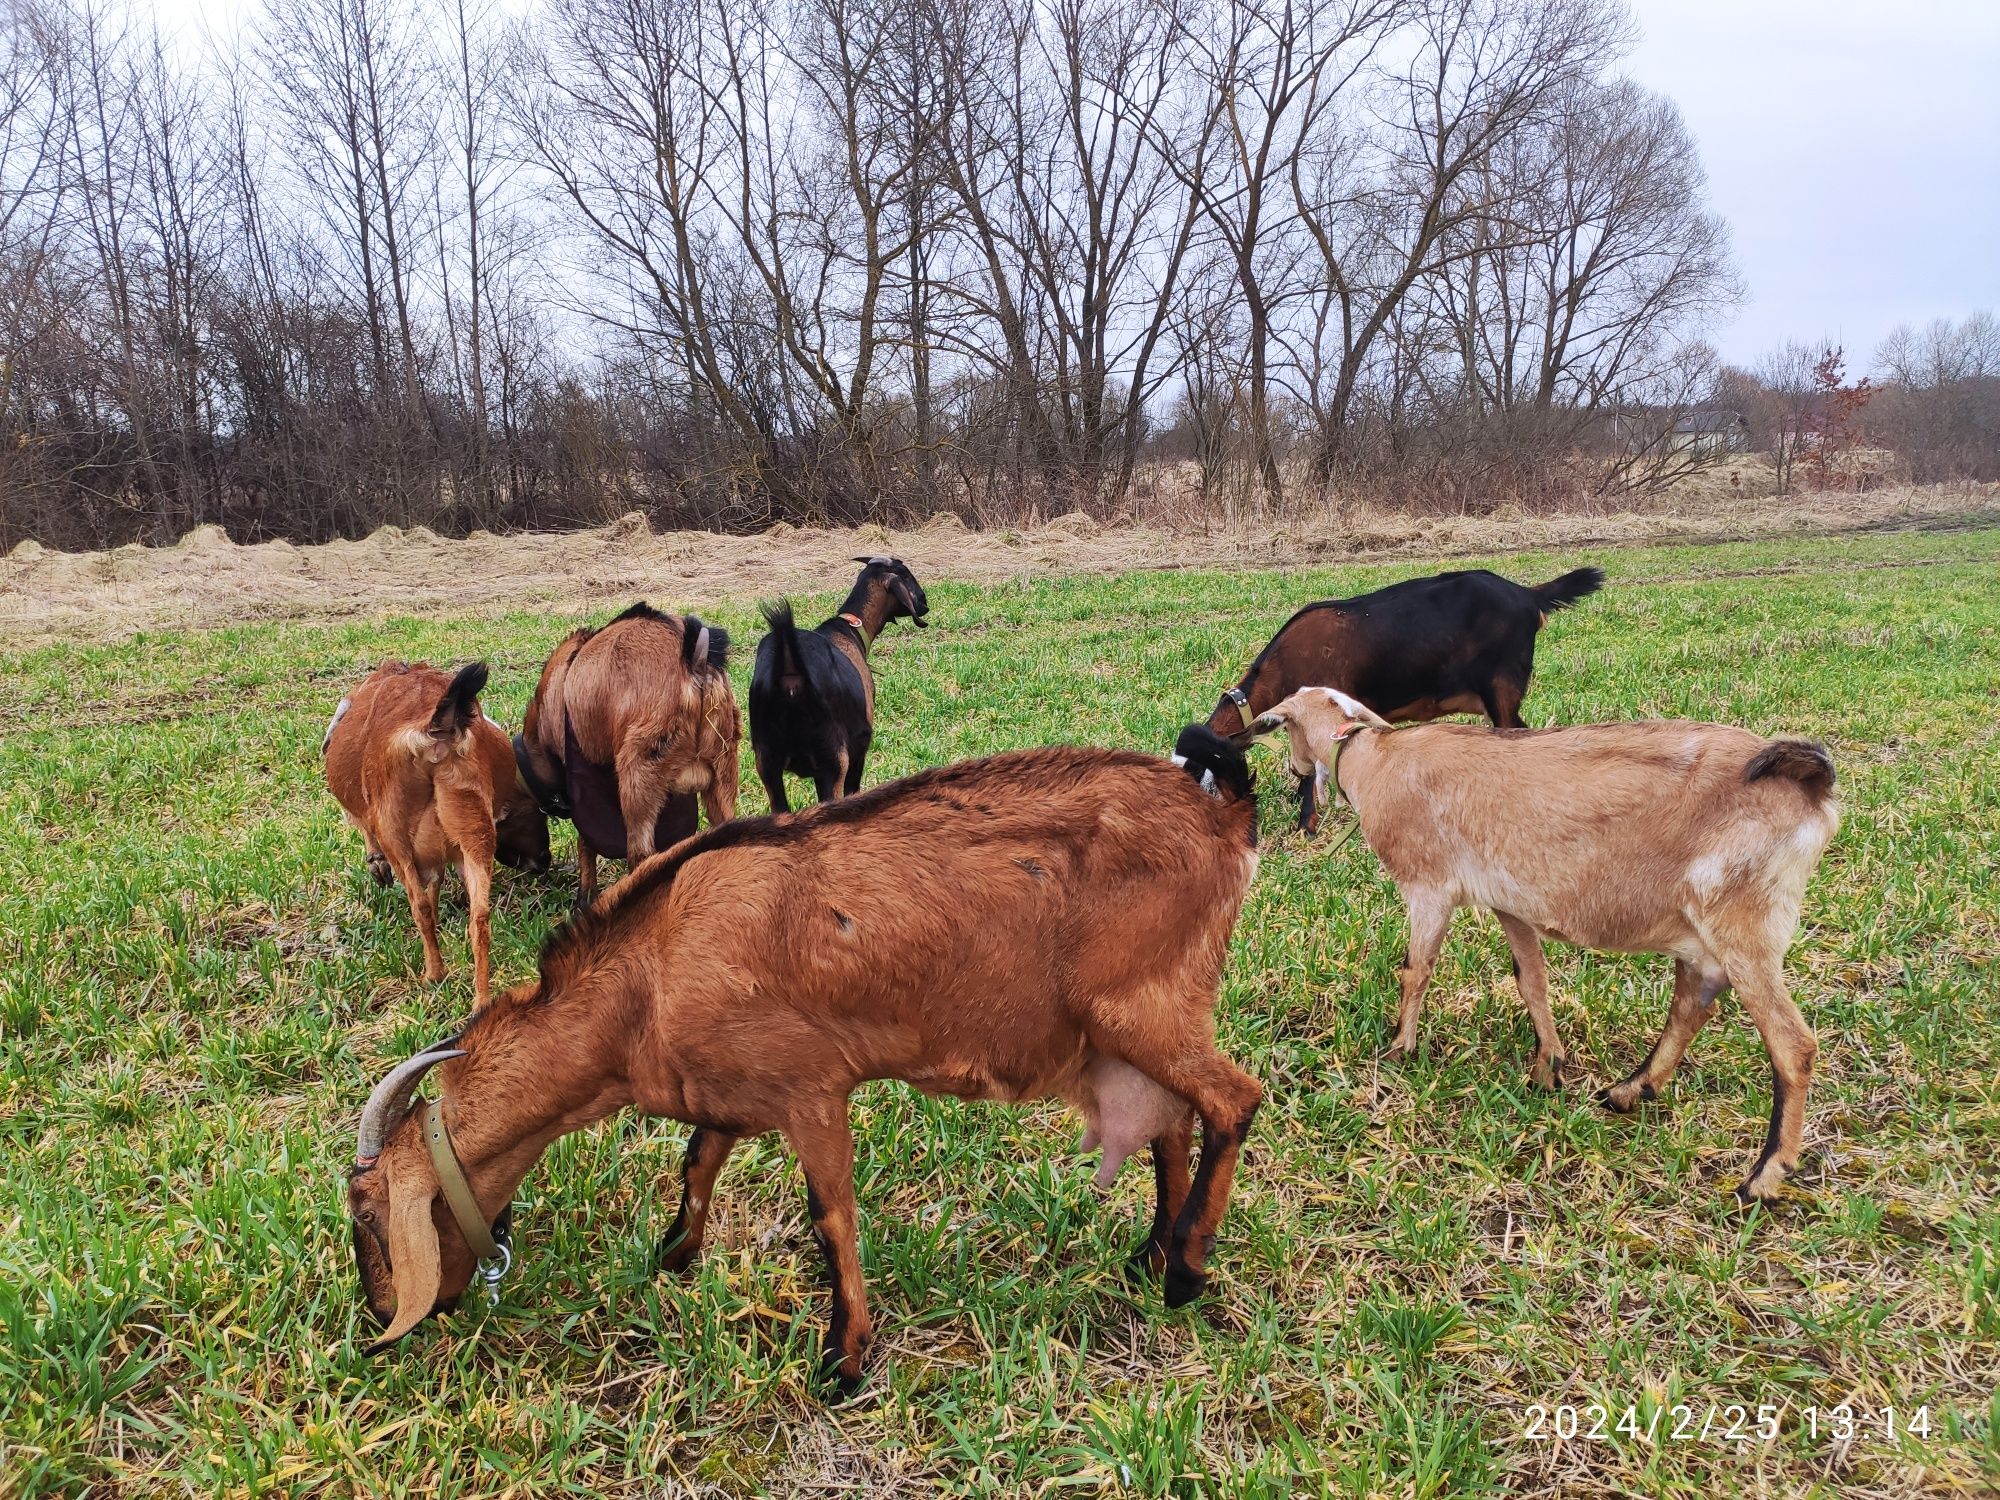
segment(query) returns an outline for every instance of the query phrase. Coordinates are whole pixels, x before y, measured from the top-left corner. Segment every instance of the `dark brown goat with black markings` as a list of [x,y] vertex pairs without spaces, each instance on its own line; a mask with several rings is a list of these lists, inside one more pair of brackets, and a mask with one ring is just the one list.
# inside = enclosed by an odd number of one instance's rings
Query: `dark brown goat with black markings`
[[[1295,613],[1260,652],[1237,685],[1225,691],[1207,725],[1222,735],[1237,735],[1259,715],[1307,685],[1341,689],[1390,722],[1421,722],[1456,713],[1483,713],[1495,727],[1523,727],[1519,709],[1530,682],[1537,636],[1549,613],[1572,605],[1601,587],[1604,576],[1597,568],[1580,568],[1539,586],[1526,587],[1482,569],[1406,580],[1365,595],[1310,604]],[[1316,832],[1319,804],[1315,782],[1309,777],[1299,783],[1301,829]]]
[[727,633],[694,617],[662,613],[641,602],[599,628],[573,631],[548,657],[514,747],[526,783],[549,814],[573,820],[578,834],[579,905],[596,897],[599,856],[635,863],[695,832],[697,794],[712,827],[733,817],[738,796],[740,717],[726,670]]
[[[665,1266],[683,1267],[700,1249],[718,1172],[739,1138],[778,1130],[804,1165],[810,1215],[833,1274],[833,1310],[824,1363],[845,1389],[859,1382],[871,1335],[858,1249],[849,1094],[865,1080],[899,1079],[929,1093],[1016,1102],[1057,1095],[1083,1109],[1111,1167],[1141,1140],[1151,1144],[1159,1201],[1135,1267],[1165,1276],[1169,1306],[1196,1297],[1261,1087],[1215,1050],[1213,1012],[1229,937],[1255,870],[1255,801],[1242,753],[1196,725],[1183,734],[1178,764],[1134,753],[1069,747],[1013,752],[931,771],[798,814],[729,822],[643,865],[545,946],[538,981],[502,995],[450,1045],[405,1062],[379,1084],[364,1114],[348,1198],[360,1279],[386,1345],[455,1301],[474,1273],[473,1251],[450,1206],[411,1096],[424,1070],[441,1063],[442,1122],[484,1223],[494,1223],[550,1142],[627,1107],[692,1123],[680,1213],[662,1251]],[[1191,1109],[1204,1124],[1199,1165],[1190,1178]]]

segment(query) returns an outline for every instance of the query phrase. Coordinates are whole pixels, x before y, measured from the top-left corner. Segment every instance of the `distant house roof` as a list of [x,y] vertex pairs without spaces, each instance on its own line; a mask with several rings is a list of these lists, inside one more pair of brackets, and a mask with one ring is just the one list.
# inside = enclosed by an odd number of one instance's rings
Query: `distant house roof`
[[1704,410],[1685,414],[1676,420],[1674,429],[1675,435],[1709,435],[1729,433],[1748,425],[1745,419],[1739,412],[1731,410]]

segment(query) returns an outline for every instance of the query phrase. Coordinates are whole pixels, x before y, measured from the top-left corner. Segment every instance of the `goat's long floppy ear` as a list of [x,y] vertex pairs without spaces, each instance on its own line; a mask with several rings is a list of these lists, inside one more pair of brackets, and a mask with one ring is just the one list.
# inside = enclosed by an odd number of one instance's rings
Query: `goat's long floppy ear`
[[1289,717],[1281,706],[1268,711],[1258,716],[1232,739],[1246,744],[1269,735],[1284,731],[1289,723]]
[[919,611],[914,596],[905,580],[897,575],[891,575],[887,582],[889,588],[915,625],[920,628],[927,628],[928,624]]
[[396,1343],[429,1314],[436,1303],[441,1278],[439,1242],[432,1216],[432,1205],[438,1189],[427,1168],[408,1164],[390,1177],[389,1250],[397,1302],[395,1316],[389,1328],[366,1351],[372,1356]]
[[1388,722],[1360,701],[1336,689],[1327,689],[1330,695],[1345,716],[1370,727],[1386,729],[1391,727]]

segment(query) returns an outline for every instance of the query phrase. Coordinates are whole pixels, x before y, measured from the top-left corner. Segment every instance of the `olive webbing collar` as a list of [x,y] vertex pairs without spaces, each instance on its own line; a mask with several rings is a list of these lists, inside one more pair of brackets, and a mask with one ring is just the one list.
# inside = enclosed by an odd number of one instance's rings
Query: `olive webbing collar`
[[1336,853],[1351,841],[1360,828],[1360,816],[1357,808],[1341,789],[1339,781],[1339,766],[1341,758],[1349,743],[1366,729],[1381,733],[1392,733],[1406,726],[1369,724],[1353,719],[1340,734],[1335,737],[1332,757],[1327,766],[1328,782],[1332,790],[1332,805],[1337,806],[1344,800],[1353,815],[1353,820],[1345,831],[1325,852],[1329,855]]
[[497,1298],[497,1285],[511,1267],[510,1236],[504,1231],[497,1237],[486,1222],[455,1153],[442,1115],[442,1099],[428,1103],[423,1123],[424,1137],[448,1207],[465,1239],[477,1258],[479,1275],[486,1284],[489,1298]]

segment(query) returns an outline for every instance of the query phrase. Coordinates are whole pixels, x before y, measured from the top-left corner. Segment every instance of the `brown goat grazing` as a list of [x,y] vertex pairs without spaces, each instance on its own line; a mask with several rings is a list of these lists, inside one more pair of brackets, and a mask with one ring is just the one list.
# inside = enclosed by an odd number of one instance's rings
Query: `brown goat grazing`
[[1839,822],[1831,760],[1817,743],[1765,739],[1740,728],[1678,721],[1615,723],[1562,729],[1497,731],[1478,726],[1437,724],[1390,733],[1382,719],[1344,693],[1309,687],[1252,722],[1248,735],[1286,732],[1293,774],[1313,777],[1322,769],[1357,811],[1361,830],[1404,896],[1412,928],[1391,1057],[1414,1050],[1421,1001],[1452,913],[1466,906],[1494,911],[1514,953],[1517,985],[1538,1039],[1531,1078],[1543,1087],[1560,1086],[1566,1057],[1547,1002],[1543,936],[1602,950],[1672,955],[1677,970],[1673,1004],[1664,1032],[1641,1066],[1600,1097],[1620,1113],[1658,1097],[1723,990],[1734,988],[1765,1041],[1774,1074],[1774,1106],[1763,1151],[1738,1193],[1744,1200],[1773,1198],[1799,1157],[1805,1104],[1818,1044],[1784,983],[1783,958],[1797,928],[1805,888]]
[[[1213,1012],[1230,933],[1255,869],[1255,801],[1241,751],[1195,726],[1174,763],[1130,752],[1074,748],[1020,751],[934,770],[798,813],[727,823],[646,863],[545,945],[539,981],[504,994],[453,1042],[401,1065],[379,1085],[364,1114],[349,1194],[358,1272],[384,1347],[454,1300],[471,1278],[477,1246],[549,1142],[627,1107],[692,1123],[680,1212],[662,1248],[663,1267],[683,1268],[701,1247],[717,1174],[739,1138],[779,1130],[803,1164],[811,1223],[832,1270],[833,1308],[824,1364],[846,1390],[858,1383],[872,1335],[858,1251],[849,1094],[868,1079],[899,1079],[929,1093],[1016,1102],[1057,1095],[1080,1107],[1109,1152],[1149,1135],[1159,1203],[1134,1267],[1166,1276],[1166,1302],[1176,1307],[1197,1295],[1261,1088],[1215,1050]],[[442,1062],[441,1134],[471,1190],[455,1211],[411,1094],[424,1070]],[[1199,1166],[1190,1180],[1191,1107],[1204,1122]]]
[[696,832],[696,793],[712,827],[733,818],[738,796],[740,716],[726,671],[727,633],[694,617],[663,614],[641,602],[600,628],[580,628],[559,644],[546,663],[514,745],[524,778],[547,813],[574,821],[578,835],[579,905],[596,898],[598,856],[636,862]]
[[[1497,727],[1522,727],[1519,708],[1529,686],[1538,634],[1551,612],[1569,607],[1602,587],[1603,573],[1595,568],[1579,568],[1539,586],[1523,586],[1482,569],[1405,580],[1362,596],[1309,604],[1293,615],[1255,658],[1238,685],[1225,691],[1207,722],[1219,734],[1239,734],[1252,719],[1307,685],[1341,689],[1391,721],[1425,721],[1456,713],[1483,713]],[[1309,778],[1299,783],[1299,826],[1308,833],[1318,830],[1315,784]]]
[[513,867],[544,871],[550,863],[548,823],[518,776],[507,735],[481,712],[477,699],[489,676],[484,662],[467,666],[451,677],[427,665],[389,661],[341,700],[322,740],[323,768],[328,787],[365,840],[367,867],[379,884],[396,878],[404,888],[423,944],[426,980],[437,981],[446,973],[437,937],[437,888],[445,867],[457,863],[466,885],[475,973],[475,1004],[484,1006],[490,995],[490,890],[494,857]]

